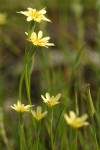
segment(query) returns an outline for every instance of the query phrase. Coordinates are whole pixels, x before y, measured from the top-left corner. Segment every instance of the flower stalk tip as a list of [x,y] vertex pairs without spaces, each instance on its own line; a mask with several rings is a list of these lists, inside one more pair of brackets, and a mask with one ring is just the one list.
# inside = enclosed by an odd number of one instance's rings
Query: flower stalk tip
[[95,112],[94,106],[91,94],[90,89],[90,85],[88,84],[86,85],[87,89],[87,102],[90,116],[93,116]]

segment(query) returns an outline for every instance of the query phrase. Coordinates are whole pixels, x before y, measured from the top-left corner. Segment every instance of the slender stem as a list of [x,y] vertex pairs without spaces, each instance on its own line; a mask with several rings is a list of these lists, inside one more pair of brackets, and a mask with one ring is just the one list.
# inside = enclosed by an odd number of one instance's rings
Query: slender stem
[[39,121],[37,122],[37,126],[36,139],[36,150],[39,150],[39,139],[40,141],[39,137],[40,133],[40,128],[41,122]]
[[57,122],[56,129],[54,134],[53,145],[55,145],[56,137],[58,128],[62,114],[65,108],[65,105],[62,109]]
[[74,131],[72,127],[70,129],[70,139],[69,143],[71,143],[70,146],[70,150],[73,150],[74,149],[73,136],[74,134],[73,133]]
[[[30,52],[32,48],[32,45],[29,49],[29,41],[28,43],[27,41],[25,50],[24,63],[24,68],[20,78],[19,84],[19,88],[18,97],[21,102],[22,87],[24,77],[25,73],[25,70],[27,61],[28,53],[30,53]],[[33,31],[35,28],[36,23],[32,22],[30,25],[29,30],[29,36],[32,30]]]
[[20,150],[23,150],[23,117],[21,113],[20,114]]
[[22,86],[24,78],[26,65],[27,61],[27,53],[29,45],[28,41],[26,44],[25,52],[24,61],[24,67],[22,72],[21,75],[19,83],[19,88],[18,97],[21,102],[22,89]]
[[23,70],[23,71],[20,78],[19,84],[19,88],[18,97],[21,102],[21,100],[22,89],[22,85],[25,73],[25,64]]
[[[75,88],[75,104],[76,110],[76,114],[79,115],[79,111],[78,102],[77,90]],[[79,149],[78,148],[77,145],[78,147],[77,142],[77,128],[75,131],[75,150]]]
[[[27,70],[28,68],[27,72],[27,76],[28,80],[27,78],[28,82],[29,92],[31,95],[31,88],[30,90],[31,86],[31,79],[32,67],[33,64],[32,63],[34,62],[30,61],[29,62],[27,66]],[[32,60],[32,59],[31,58],[31,60]]]
[[29,103],[30,104],[31,104],[31,100],[30,91],[30,87],[29,82],[27,69],[27,65],[26,64],[25,71],[25,79],[26,87],[27,95]]
[[51,144],[51,149],[54,150],[53,139],[53,128],[52,130],[53,124],[53,108],[51,108],[51,113],[50,126],[50,132]]
[[70,150],[77,150],[78,149],[77,146],[77,130],[71,127],[70,130],[70,142],[68,143],[72,143],[70,145]]
[[84,135],[80,130],[77,130],[77,134],[79,138],[78,139],[81,145],[84,149],[85,150],[89,150],[87,143],[86,145],[86,140],[87,140]]
[[77,90],[75,88],[75,104],[76,114],[79,115],[79,111],[78,102]]
[[36,135],[37,133],[36,138],[36,150],[38,150],[39,137],[38,130],[38,124],[37,126],[37,130]]
[[[30,84],[31,76],[32,62],[31,62],[30,66],[28,66],[30,61],[31,61],[33,55],[36,49],[36,47],[33,47],[32,49],[32,46],[27,54],[25,61],[25,80],[27,95],[29,103],[30,104],[31,104],[31,100],[30,91],[31,93],[30,88]],[[29,68],[28,69],[28,67],[29,67]]]
[[77,129],[75,132],[75,150],[77,150],[78,149],[77,144]]
[[24,59],[25,63],[24,61],[24,66],[20,79],[19,84],[19,88],[18,97],[21,102],[22,89],[22,86],[25,74],[27,62],[27,54],[25,54],[25,61]]
[[94,137],[95,142],[96,150],[99,150],[97,139],[95,126],[94,121],[93,115],[91,118],[92,124],[92,126]]

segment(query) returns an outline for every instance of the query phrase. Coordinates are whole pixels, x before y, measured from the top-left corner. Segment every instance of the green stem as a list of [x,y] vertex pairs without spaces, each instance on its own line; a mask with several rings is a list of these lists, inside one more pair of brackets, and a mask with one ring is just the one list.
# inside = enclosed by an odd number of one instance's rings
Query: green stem
[[22,86],[25,74],[27,62],[27,55],[25,54],[24,66],[20,79],[19,84],[19,88],[18,97],[21,102],[22,89]]
[[70,139],[69,143],[72,143],[68,145],[70,145],[70,150],[73,150],[74,148],[73,136],[74,134],[73,133],[74,131],[72,130],[74,130],[71,126],[70,130],[69,134],[70,132]]
[[23,71],[20,78],[19,84],[19,88],[18,97],[21,102],[21,100],[22,89],[22,85],[25,73],[25,64],[23,70]]
[[75,150],[77,150],[78,149],[77,144],[77,129],[75,132]]
[[[27,41],[25,50],[24,63],[24,68],[20,78],[19,84],[19,88],[18,97],[21,102],[22,87],[24,77],[25,73],[25,70],[27,61],[28,57],[27,59],[28,55],[28,53],[29,55],[32,48],[32,45],[29,49],[29,41],[28,43]],[[32,22],[30,25],[29,29],[28,33],[29,31],[29,37],[32,30],[33,31],[35,28],[36,23]],[[34,54],[33,49],[31,53],[33,52]],[[29,51],[28,52],[28,50],[29,50]],[[29,59],[30,59],[30,58],[29,57]]]
[[79,115],[79,111],[78,102],[77,90],[75,88],[75,104],[76,114]]
[[[39,135],[38,135],[38,131],[37,131],[37,137],[36,137],[36,150],[38,150],[38,143],[39,143]],[[38,127],[37,127],[38,128]],[[38,130],[38,129],[37,129]]]
[[39,140],[40,130],[40,126],[41,122],[39,121],[37,122],[37,126],[36,139],[36,150],[39,150],[39,142],[40,138]]
[[31,100],[30,91],[30,86],[29,82],[27,69],[27,65],[26,64],[25,71],[25,79],[26,87],[27,95],[29,103],[30,104],[31,104]]
[[24,78],[26,65],[27,61],[27,53],[29,45],[30,44],[26,43],[25,53],[24,60],[24,67],[22,72],[21,75],[19,83],[19,88],[18,97],[21,102],[22,89],[22,86]]
[[71,127],[70,130],[70,143],[69,141],[70,145],[70,150],[77,150],[77,130]]
[[20,150],[23,150],[23,131],[24,133],[23,126],[23,117],[21,112],[20,114]]
[[51,144],[51,150],[54,150],[53,139],[53,108],[51,108],[51,113],[50,126],[50,132]]
[[96,150],[99,150],[97,139],[95,126],[94,119],[92,115],[91,119],[93,132],[94,136],[93,134],[95,142]]
[[88,139],[86,139],[84,134],[79,130],[77,130],[77,134],[79,138],[78,138],[80,143],[82,147],[83,148],[85,149],[83,150],[89,150],[87,143],[86,145],[86,140]]
[[[26,63],[25,68],[25,80],[27,95],[29,103],[30,104],[31,104],[31,100],[30,91],[30,84],[31,76],[32,62],[31,62],[30,66],[28,66],[30,61],[31,61],[32,58],[35,52],[36,48],[37,47],[32,47],[34,48],[31,48],[27,54],[25,61],[25,65]],[[29,68],[28,69],[28,67],[29,67]]]
[[56,129],[54,134],[53,145],[55,146],[56,137],[58,128],[62,114],[65,108],[65,105],[62,109],[57,122]]

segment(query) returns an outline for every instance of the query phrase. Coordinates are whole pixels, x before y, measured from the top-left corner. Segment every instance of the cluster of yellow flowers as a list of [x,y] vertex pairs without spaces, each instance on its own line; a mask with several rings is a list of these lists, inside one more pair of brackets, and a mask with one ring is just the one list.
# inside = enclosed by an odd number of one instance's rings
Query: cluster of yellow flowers
[[[17,12],[22,14],[26,16],[27,16],[27,21],[33,21],[31,20],[38,22],[39,24],[42,20],[46,21],[51,22],[51,21],[43,15],[46,14],[46,11],[44,7],[43,9],[39,11],[35,9],[30,8],[29,7],[27,11],[23,11]],[[28,36],[28,38],[29,41],[33,43],[33,45],[38,46],[42,46],[48,48],[48,46],[54,46],[54,43],[49,43],[50,36],[49,38],[49,36],[47,37],[42,38],[43,36],[43,32],[41,31],[39,31],[38,34],[36,32],[32,32],[30,36]],[[27,34],[28,35],[28,32]]]
[[[18,112],[24,113],[25,112],[31,112],[34,118],[39,121],[47,115],[47,111],[42,112],[42,110],[41,106],[38,106],[36,111],[32,110],[32,107],[34,106],[30,105],[26,105],[26,106],[19,101],[18,101],[16,105],[15,103],[12,107],[11,105],[11,108]],[[85,114],[80,117],[79,117],[72,111],[70,111],[69,113],[69,117],[67,114],[64,114],[64,117],[67,123],[68,124],[73,127],[76,128],[80,128],[80,127],[89,125],[90,124],[86,121],[88,117],[88,116],[89,115]],[[46,103],[49,107],[53,107],[53,106],[58,104],[60,103],[59,100],[61,96],[61,94],[60,93],[55,96],[56,97],[52,96],[50,98],[50,94],[48,93],[46,93],[46,97],[45,99],[43,95],[41,95],[41,96],[45,104]]]
[[[47,111],[46,111],[42,113],[42,109],[41,106],[38,106],[36,111],[32,110],[33,105],[26,105],[25,107],[25,105],[21,103],[22,102],[18,100],[17,104],[15,104],[12,106],[10,107],[13,109],[18,112],[22,113],[27,112],[31,112],[34,118],[36,118],[38,121],[45,117],[47,115]],[[53,95],[51,98],[49,93],[46,93],[46,98],[44,102],[49,106],[51,107],[59,103],[58,100],[59,100],[61,96],[60,92],[57,96],[54,97]],[[43,100],[44,100],[43,94],[42,96]]]

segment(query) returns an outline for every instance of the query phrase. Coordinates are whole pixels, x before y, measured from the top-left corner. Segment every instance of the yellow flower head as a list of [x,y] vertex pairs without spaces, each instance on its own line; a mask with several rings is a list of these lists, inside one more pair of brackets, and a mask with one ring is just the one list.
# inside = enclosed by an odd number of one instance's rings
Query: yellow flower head
[[0,13],[0,25],[4,25],[6,22],[6,17],[7,17],[5,13]]
[[31,112],[35,119],[39,120],[38,121],[45,117],[47,115],[47,111],[46,111],[42,113],[42,109],[41,106],[38,106],[37,109],[36,113],[35,111],[31,111]]
[[18,101],[16,105],[15,103],[12,107],[11,105],[11,108],[18,112],[22,112],[21,113],[30,111],[32,106],[33,105],[26,105],[26,106],[19,101]]
[[67,123],[71,126],[75,128],[80,128],[80,127],[89,125],[90,124],[86,121],[88,117],[88,116],[89,115],[85,114],[80,117],[79,117],[72,111],[69,112],[69,116],[66,114],[64,114],[64,117]]
[[57,101],[60,99],[61,95],[60,93],[58,94],[54,97],[53,95],[51,98],[49,93],[46,93],[46,99],[42,94],[41,96],[43,100],[47,105],[51,107],[58,104],[59,103],[61,103]]
[[43,9],[39,11],[35,9],[30,8],[29,7],[27,11],[20,11],[19,13],[23,14],[23,15],[27,16],[27,21],[29,21],[33,20],[37,22],[41,22],[41,20],[49,21],[50,23],[50,20],[45,17],[44,14],[46,14],[46,11],[44,7]]
[[[32,33],[28,40],[34,44],[36,46],[42,46],[48,48],[48,46],[54,46],[54,44],[53,43],[49,43],[49,41],[50,37],[46,37],[42,38],[43,36],[43,32],[41,31],[39,31],[37,35],[35,32]],[[27,32],[26,34],[28,35]]]

